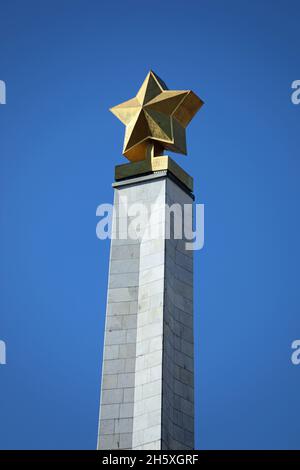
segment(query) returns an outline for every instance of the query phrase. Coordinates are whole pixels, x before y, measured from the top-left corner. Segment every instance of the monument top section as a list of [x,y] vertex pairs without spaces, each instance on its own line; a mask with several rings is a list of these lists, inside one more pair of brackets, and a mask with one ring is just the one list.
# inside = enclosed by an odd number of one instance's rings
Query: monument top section
[[153,156],[163,155],[164,149],[168,149],[176,153],[187,154],[185,129],[194,116],[204,103],[192,90],[169,90],[163,81],[152,71],[150,71],[144,81],[135,98],[133,98],[110,109],[111,112],[126,126],[123,153],[131,162],[135,162],[148,160],[150,150]]

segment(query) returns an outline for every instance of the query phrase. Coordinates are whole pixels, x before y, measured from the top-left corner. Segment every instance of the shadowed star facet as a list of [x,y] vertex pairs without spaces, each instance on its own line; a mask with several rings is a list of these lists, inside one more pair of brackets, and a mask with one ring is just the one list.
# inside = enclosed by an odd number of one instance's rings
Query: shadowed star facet
[[186,144],[185,129],[191,120],[203,104],[202,100],[190,90],[178,91],[168,90],[165,84],[154,72],[150,71],[143,83],[135,98],[129,100],[110,109],[113,114],[126,126],[123,153],[129,160],[134,161],[144,160],[146,157],[147,145],[152,141],[164,149],[168,149],[174,152],[179,153],[186,154]]

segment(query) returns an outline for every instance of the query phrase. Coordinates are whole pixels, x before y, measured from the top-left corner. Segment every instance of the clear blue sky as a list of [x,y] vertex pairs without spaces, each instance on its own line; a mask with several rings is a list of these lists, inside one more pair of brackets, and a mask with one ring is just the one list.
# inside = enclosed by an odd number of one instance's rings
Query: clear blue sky
[[177,156],[176,160],[194,176],[196,201],[205,204],[205,248],[195,256],[196,401],[196,448],[299,448],[300,408],[300,368],[290,364],[291,342],[300,338],[299,239],[300,160],[299,149],[300,108],[291,103],[291,82],[300,78],[300,6],[298,1],[244,0],[142,1],[24,0],[1,0],[0,5],[0,78],[7,83],[7,104],[0,107],[0,339],[6,341],[8,365],[0,367],[0,448],[95,448],[97,428],[109,244],[96,238],[96,207],[102,202],[111,202],[114,166],[122,161],[123,126],[107,111],[109,107],[134,96],[149,69],[153,69],[173,89],[191,88],[205,100],[205,105],[188,128],[188,157]]

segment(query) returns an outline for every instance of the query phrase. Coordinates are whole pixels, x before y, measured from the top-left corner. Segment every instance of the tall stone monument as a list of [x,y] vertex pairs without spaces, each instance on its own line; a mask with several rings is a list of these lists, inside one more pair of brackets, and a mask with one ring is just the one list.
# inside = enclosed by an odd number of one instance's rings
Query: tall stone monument
[[[193,251],[188,249],[191,227],[187,231],[183,215],[185,208],[191,223],[192,218],[193,190],[193,179],[168,156],[163,155],[164,149],[186,154],[185,128],[204,102],[191,91],[172,91],[150,70],[136,97],[110,109],[126,126],[123,153],[131,162],[116,167],[114,189],[114,210],[109,271],[99,426],[98,449],[183,449],[194,449],[194,374],[193,307]],[[133,221],[139,211],[138,223]]]

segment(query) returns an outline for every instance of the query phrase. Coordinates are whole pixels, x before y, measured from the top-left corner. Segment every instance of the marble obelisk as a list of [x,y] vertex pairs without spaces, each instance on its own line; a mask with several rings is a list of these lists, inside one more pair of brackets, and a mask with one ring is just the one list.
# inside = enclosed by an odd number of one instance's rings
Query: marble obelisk
[[[191,230],[192,207],[194,198],[192,178],[168,157],[160,155],[165,147],[183,153],[185,148],[185,127],[202,104],[201,100],[190,92],[171,92],[154,73],[150,72],[135,99],[111,109],[127,126],[123,153],[132,163],[116,167],[116,180],[114,184],[114,203],[115,215],[113,221],[109,269],[99,422],[98,449],[177,449],[188,450],[194,448],[194,347],[193,324],[193,252],[187,245]],[[138,203],[143,213],[139,224],[133,224]],[[170,143],[162,134],[170,131]],[[133,110],[139,106],[139,111]]]

